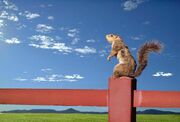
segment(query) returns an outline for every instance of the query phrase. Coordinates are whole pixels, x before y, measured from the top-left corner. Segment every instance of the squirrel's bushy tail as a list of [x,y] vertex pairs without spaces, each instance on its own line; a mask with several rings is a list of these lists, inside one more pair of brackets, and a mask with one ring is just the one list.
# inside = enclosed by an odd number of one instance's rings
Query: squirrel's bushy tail
[[148,59],[148,54],[151,52],[160,52],[160,51],[162,48],[163,47],[161,43],[157,41],[153,42],[147,42],[139,49],[138,54],[138,66],[135,72],[134,76],[137,77],[139,76],[147,65]]

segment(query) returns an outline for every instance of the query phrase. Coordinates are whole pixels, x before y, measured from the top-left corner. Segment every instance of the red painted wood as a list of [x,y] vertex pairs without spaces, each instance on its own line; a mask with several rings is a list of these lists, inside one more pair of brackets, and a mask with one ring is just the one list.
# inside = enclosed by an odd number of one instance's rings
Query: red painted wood
[[53,105],[72,106],[80,106],[78,105],[85,106],[107,106],[107,90],[69,90],[51,89],[0,89],[0,104],[8,104],[33,105]]
[[109,87],[108,96],[109,96],[108,100],[109,112],[109,122],[136,122],[136,117],[135,108],[133,108],[133,101],[132,103],[133,97],[133,84],[136,83],[133,79],[126,77],[120,77],[120,78],[113,79],[115,78],[110,78],[109,83]]
[[180,92],[170,91],[154,91],[136,90],[136,83],[135,79],[133,79],[126,77],[121,77],[116,79],[112,78],[109,79],[109,90],[84,90],[76,89],[72,90],[52,89],[0,89],[0,104],[9,104],[32,105],[51,105],[74,106],[108,106],[109,110],[109,122],[136,122],[136,107],[152,107],[175,108],[180,108]]
[[134,91],[134,107],[154,107],[171,108],[180,108],[180,92],[170,91],[150,91],[138,90],[140,91],[136,90],[138,91]]

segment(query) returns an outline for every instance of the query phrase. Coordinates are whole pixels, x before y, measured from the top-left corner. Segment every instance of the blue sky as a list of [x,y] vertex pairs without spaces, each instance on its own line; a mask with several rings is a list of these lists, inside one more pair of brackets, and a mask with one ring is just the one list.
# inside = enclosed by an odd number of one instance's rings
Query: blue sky
[[[0,54],[1,58],[0,63],[0,88],[31,88],[72,89],[107,89],[108,78],[111,76],[114,65],[119,62],[114,58],[109,62],[106,60],[110,50],[110,45],[105,39],[105,34],[113,33],[121,35],[126,43],[129,47],[134,57],[136,58],[137,50],[145,41],[154,40],[160,40],[164,45],[164,49],[161,54],[150,54],[148,65],[140,77],[138,77],[138,89],[151,90],[173,90],[178,91],[180,90],[179,61],[180,60],[179,51],[180,46],[178,42],[180,40],[180,36],[178,32],[180,32],[180,1],[176,0],[171,1],[167,0],[162,1],[154,0],[97,0],[79,0],[75,1],[71,0],[63,0],[59,1],[55,0],[31,0],[27,1],[21,0],[0,0]],[[39,106],[27,106],[1,105],[0,110],[42,108],[65,109],[65,107]],[[74,107],[80,110],[97,111],[104,111],[108,108],[92,107]],[[172,110],[179,111],[179,109],[170,109]]]

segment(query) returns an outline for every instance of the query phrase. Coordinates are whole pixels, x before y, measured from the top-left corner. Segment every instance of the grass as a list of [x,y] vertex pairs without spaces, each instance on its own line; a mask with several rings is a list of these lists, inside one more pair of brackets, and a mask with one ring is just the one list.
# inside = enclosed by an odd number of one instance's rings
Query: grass
[[107,115],[87,114],[0,114],[0,122],[107,122]]
[[138,115],[137,118],[138,121],[136,122],[180,122],[180,115]]
[[[108,122],[108,115],[106,114],[101,115],[97,114],[0,114],[0,122]],[[180,115],[138,115],[137,118],[137,122],[180,122]]]

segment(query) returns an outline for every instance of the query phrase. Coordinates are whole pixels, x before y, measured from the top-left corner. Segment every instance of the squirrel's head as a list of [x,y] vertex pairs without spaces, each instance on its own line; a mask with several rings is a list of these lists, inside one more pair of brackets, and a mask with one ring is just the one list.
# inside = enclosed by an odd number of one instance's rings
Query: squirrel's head
[[117,35],[113,34],[108,34],[107,33],[106,38],[109,43],[111,43],[115,41],[123,41],[121,37]]

